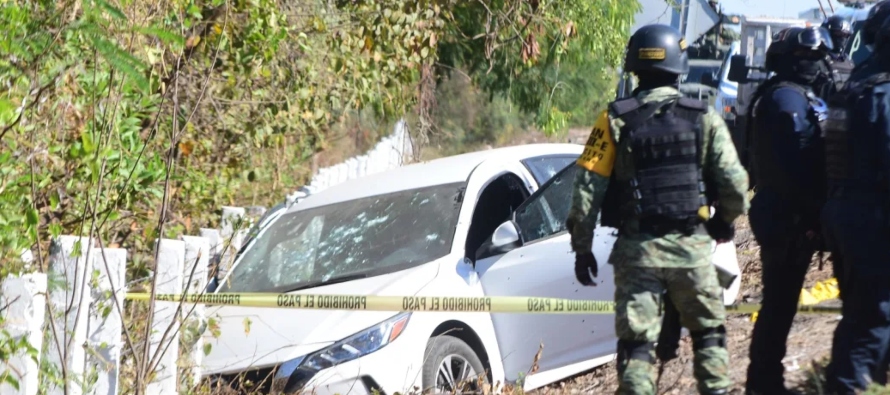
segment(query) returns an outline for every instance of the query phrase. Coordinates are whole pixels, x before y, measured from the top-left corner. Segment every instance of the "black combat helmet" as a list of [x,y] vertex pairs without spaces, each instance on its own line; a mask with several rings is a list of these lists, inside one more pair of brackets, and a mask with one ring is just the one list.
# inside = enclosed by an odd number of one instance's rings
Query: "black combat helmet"
[[773,37],[773,41],[767,50],[764,67],[769,71],[787,75],[791,74],[796,75],[802,80],[807,81],[815,79],[821,71],[821,61],[833,47],[828,31],[821,27],[810,26],[805,28],[799,27],[791,27],[781,30]]
[[862,44],[867,45],[874,45],[876,36],[883,23],[890,15],[890,0],[882,0],[873,5],[873,6],[869,11],[868,15],[863,25],[861,36]]
[[839,15],[833,15],[825,20],[822,25],[823,28],[829,31],[832,41],[833,41],[834,51],[838,52],[843,51],[847,41],[852,34],[852,25],[849,20]]
[[771,43],[766,52],[764,66],[767,71],[778,72],[780,67],[788,60],[786,55],[789,53],[790,42],[789,37],[795,36],[801,32],[804,29],[800,27],[787,27],[774,34],[772,38]]
[[689,71],[687,48],[685,39],[678,30],[670,26],[661,24],[652,24],[641,27],[631,36],[627,48],[624,71],[637,73],[649,71],[660,71],[678,75],[685,74]]
[[875,52],[880,51],[886,51],[888,46],[890,43],[890,17],[884,18],[884,20],[879,29],[876,33],[874,38],[874,42],[873,49]]

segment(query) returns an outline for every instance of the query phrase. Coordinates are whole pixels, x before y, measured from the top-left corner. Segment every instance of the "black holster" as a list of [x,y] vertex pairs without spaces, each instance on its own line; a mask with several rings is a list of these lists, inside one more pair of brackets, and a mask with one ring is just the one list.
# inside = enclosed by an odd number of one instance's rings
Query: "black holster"
[[678,357],[679,342],[681,337],[682,326],[680,322],[680,317],[679,312],[668,295],[664,294],[664,311],[662,319],[662,323],[655,351],[657,358],[664,363]]

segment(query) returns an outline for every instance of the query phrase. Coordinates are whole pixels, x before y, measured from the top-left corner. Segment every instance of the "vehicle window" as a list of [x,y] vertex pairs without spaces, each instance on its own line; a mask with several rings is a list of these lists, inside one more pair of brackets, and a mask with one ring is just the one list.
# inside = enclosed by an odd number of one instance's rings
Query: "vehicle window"
[[473,216],[468,231],[465,246],[465,256],[471,260],[475,258],[476,251],[485,241],[489,240],[497,227],[511,218],[515,210],[519,208],[529,195],[528,191],[519,177],[513,173],[506,173],[493,180],[480,194],[473,212]]
[[578,166],[570,165],[553,177],[537,192],[518,208],[514,217],[519,229],[524,243],[526,243],[556,234],[566,230],[564,223],[571,205],[573,182]]
[[715,72],[719,69],[719,65],[696,65],[694,66],[690,66],[689,71],[685,76],[681,76],[681,83],[701,83],[703,75],[708,74],[714,75]]
[[552,177],[568,165],[575,162],[579,155],[552,155],[550,156],[542,156],[523,160],[522,162],[529,170],[539,185],[543,185]]
[[220,292],[283,292],[287,289],[337,276],[359,274],[378,275],[426,263],[444,256],[450,252],[465,183],[454,183],[346,201],[285,214],[272,223],[257,237],[253,246],[243,252],[243,257],[220,288]]

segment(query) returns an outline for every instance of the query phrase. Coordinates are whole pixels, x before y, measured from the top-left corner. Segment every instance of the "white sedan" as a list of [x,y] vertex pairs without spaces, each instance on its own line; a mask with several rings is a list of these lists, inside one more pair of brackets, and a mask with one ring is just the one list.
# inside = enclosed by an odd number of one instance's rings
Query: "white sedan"
[[[310,195],[264,226],[244,250],[215,292],[477,297],[484,296],[525,296],[612,301],[614,290],[611,265],[606,263],[615,239],[614,228],[597,228],[593,252],[600,264],[596,287],[583,287],[574,279],[574,260],[564,222],[571,200],[571,186],[576,166],[571,166],[584,148],[574,144],[532,144],[465,154],[407,166],[353,180]],[[203,360],[202,375],[220,383],[231,383],[244,374],[254,383],[266,383],[288,392],[300,389],[320,394],[406,393],[418,388],[450,392],[459,383],[481,375],[484,382],[519,385],[528,391],[609,362],[615,354],[614,315],[367,311],[343,310],[307,310],[209,305],[208,314],[218,322],[218,338],[209,332],[204,335],[212,350]],[[723,266],[738,271],[733,243],[716,246],[714,257]],[[739,278],[724,296],[728,305],[735,299]],[[542,346],[535,373],[530,371]]]

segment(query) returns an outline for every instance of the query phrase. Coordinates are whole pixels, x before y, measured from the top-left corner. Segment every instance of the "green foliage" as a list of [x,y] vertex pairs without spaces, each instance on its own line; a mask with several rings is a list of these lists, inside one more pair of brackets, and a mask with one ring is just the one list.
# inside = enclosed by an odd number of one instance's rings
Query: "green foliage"
[[[565,77],[573,71],[587,70],[600,78],[612,74],[615,67],[620,65],[633,18],[640,6],[638,1],[616,0],[566,0],[550,1],[530,0],[515,2],[489,0],[476,2],[465,2],[455,9],[444,40],[440,44],[440,62],[447,70],[461,65],[468,68],[475,83],[489,93],[501,92],[522,111],[536,115],[536,125],[551,134],[568,126],[567,107],[558,105],[559,101],[578,97],[578,91],[588,89],[587,84],[572,84],[576,93],[567,93]],[[587,92],[584,102],[601,102],[613,96],[610,91]],[[561,67],[568,67],[569,73],[561,72]],[[595,79],[589,83],[598,85]]]
[[506,139],[524,132],[529,128],[533,121],[532,117],[519,111],[501,95],[497,95],[493,98],[473,86],[471,82],[464,74],[454,73],[449,77],[443,77],[436,89],[437,105],[432,114],[438,121],[436,125],[438,132],[431,143],[443,155],[452,155],[466,152],[487,144],[497,144]]
[[[40,0],[25,2],[0,1],[0,54],[0,208],[0,276],[29,269],[21,259],[22,250],[30,250],[38,260],[33,268],[45,271],[50,238],[64,234],[92,236],[106,246],[129,249],[128,280],[151,276],[153,239],[195,233],[199,227],[215,227],[221,205],[273,205],[311,176],[308,163],[318,152],[371,146],[381,130],[390,130],[392,121],[417,109],[423,119],[430,113],[447,133],[436,140],[455,151],[500,139],[533,123],[551,133],[573,122],[586,122],[589,111],[601,102],[609,71],[619,60],[634,9],[626,0],[505,1],[409,0],[306,1],[256,0],[180,0],[158,1],[100,0],[56,1]],[[145,367],[141,350],[129,350],[122,366],[129,372]],[[468,72],[470,79],[454,86],[447,75],[460,67]],[[62,384],[79,381],[50,371],[44,380]],[[132,333],[144,334],[146,321],[134,318],[127,323]],[[428,98],[438,91],[445,105],[437,108]],[[126,385],[138,383],[132,375],[121,378]],[[144,307],[133,307],[128,314],[145,314]],[[373,133],[355,122],[372,122]],[[443,85],[437,90],[431,77],[439,77]],[[351,144],[339,135],[355,136]]]

